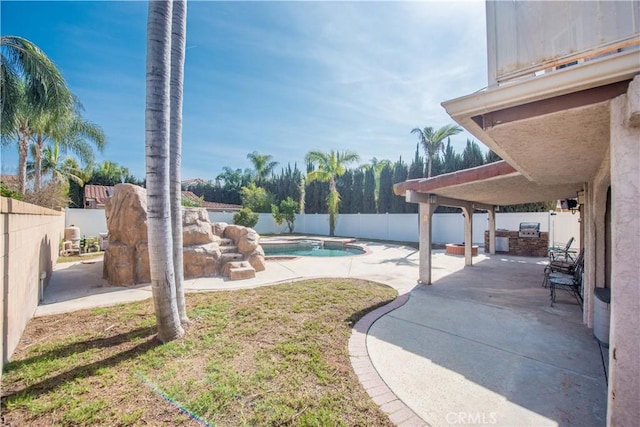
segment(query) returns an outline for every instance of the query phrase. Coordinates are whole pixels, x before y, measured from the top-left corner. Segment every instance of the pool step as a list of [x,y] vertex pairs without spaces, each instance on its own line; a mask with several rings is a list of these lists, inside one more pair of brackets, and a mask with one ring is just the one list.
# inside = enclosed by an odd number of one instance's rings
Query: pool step
[[255,269],[251,266],[249,262],[245,261],[231,261],[226,263],[223,267],[222,272],[223,276],[229,277],[230,280],[239,280],[253,278],[255,277]]
[[238,248],[234,245],[220,245],[219,248],[222,254],[233,253],[237,253]]

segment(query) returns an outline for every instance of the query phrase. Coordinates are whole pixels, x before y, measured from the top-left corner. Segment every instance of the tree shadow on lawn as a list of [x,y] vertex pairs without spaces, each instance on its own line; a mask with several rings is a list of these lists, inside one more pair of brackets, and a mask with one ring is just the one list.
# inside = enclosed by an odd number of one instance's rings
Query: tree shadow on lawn
[[103,349],[127,343],[133,339],[147,337],[146,340],[126,350],[86,365],[79,366],[19,390],[12,391],[2,396],[3,406],[6,400],[19,395],[27,395],[35,399],[43,394],[47,393],[68,382],[94,375],[98,370],[115,366],[126,361],[137,357],[162,344],[156,338],[156,326],[137,329],[114,336],[73,343],[58,349],[51,350],[37,356],[8,364],[5,373],[52,358],[62,358],[92,349]]

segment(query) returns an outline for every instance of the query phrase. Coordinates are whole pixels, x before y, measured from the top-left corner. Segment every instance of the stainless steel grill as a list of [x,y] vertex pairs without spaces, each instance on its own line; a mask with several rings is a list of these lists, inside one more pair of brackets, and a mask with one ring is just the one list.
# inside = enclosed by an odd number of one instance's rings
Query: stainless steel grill
[[533,237],[538,238],[540,235],[540,223],[528,222],[522,222],[519,226],[519,237]]

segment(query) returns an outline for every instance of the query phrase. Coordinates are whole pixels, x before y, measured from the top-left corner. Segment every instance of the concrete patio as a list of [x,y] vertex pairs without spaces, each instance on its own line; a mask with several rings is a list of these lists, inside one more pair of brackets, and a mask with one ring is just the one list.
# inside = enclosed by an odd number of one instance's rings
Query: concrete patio
[[[606,383],[599,349],[589,329],[582,325],[580,308],[569,295],[560,294],[554,307],[549,306],[549,291],[541,287],[544,259],[480,255],[474,258],[474,266],[464,268],[464,257],[449,256],[440,251],[433,251],[433,286],[415,285],[418,274],[418,251],[412,248],[382,243],[365,242],[369,254],[342,258],[304,258],[269,261],[266,270],[253,279],[233,282],[219,278],[188,280],[185,284],[189,292],[238,289],[274,284],[313,277],[356,277],[384,283],[397,289],[401,297],[395,304],[396,309],[377,319],[378,314],[389,310],[376,311],[356,325],[352,339],[361,334],[364,359],[361,364],[351,351],[354,367],[364,387],[398,425],[565,425],[588,426],[604,425],[606,418]],[[91,264],[58,265],[37,312],[38,316],[150,298],[149,285],[133,287],[110,287],[101,279],[102,261]]]

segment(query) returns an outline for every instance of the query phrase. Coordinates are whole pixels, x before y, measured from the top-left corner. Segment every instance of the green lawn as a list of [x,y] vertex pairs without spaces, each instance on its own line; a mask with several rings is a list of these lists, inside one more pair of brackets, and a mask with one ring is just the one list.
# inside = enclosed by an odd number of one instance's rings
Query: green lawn
[[150,301],[33,319],[28,325],[12,361],[6,366],[2,381],[2,414],[4,421],[13,425],[199,425],[187,413],[212,425],[226,426],[289,425],[312,426],[383,426],[392,424],[369,398],[351,369],[347,348],[352,325],[365,313],[395,298],[397,294],[393,289],[366,281],[341,279],[307,281],[249,290],[188,294],[187,300],[191,324],[184,339],[160,346],[155,339],[153,307]]

